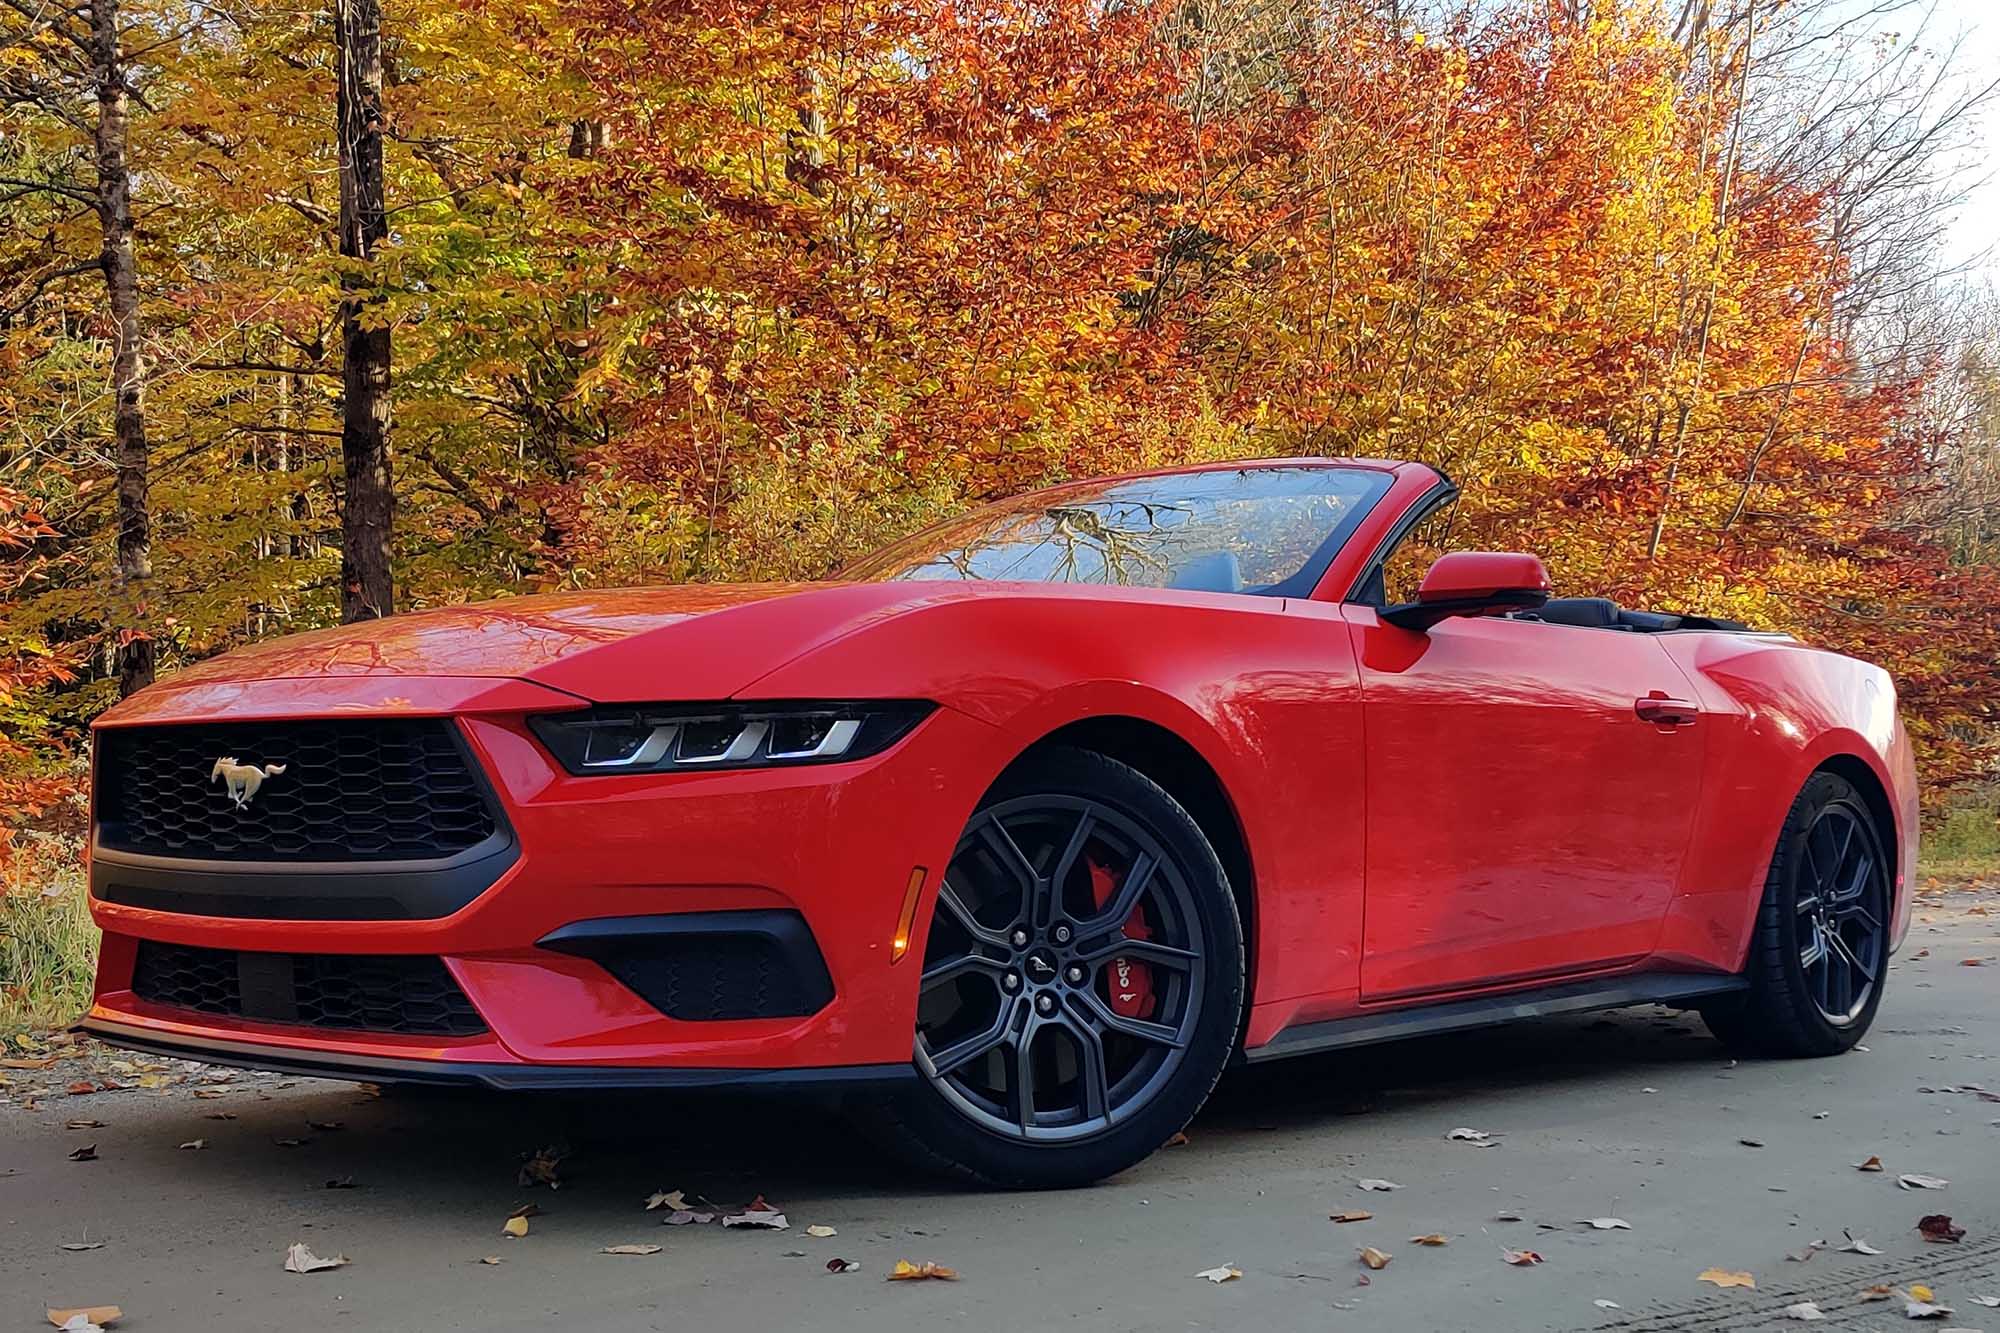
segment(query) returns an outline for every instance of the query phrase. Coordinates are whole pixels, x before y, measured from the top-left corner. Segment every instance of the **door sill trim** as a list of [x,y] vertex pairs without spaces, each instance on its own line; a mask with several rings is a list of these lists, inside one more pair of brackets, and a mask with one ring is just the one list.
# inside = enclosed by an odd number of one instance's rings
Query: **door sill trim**
[[1406,1005],[1391,1010],[1294,1025],[1280,1030],[1267,1043],[1244,1052],[1245,1061],[1252,1062],[1504,1024],[1515,1020],[1655,1003],[1677,1005],[1699,998],[1747,989],[1748,981],[1739,975],[1696,973],[1638,973],[1450,1001]]

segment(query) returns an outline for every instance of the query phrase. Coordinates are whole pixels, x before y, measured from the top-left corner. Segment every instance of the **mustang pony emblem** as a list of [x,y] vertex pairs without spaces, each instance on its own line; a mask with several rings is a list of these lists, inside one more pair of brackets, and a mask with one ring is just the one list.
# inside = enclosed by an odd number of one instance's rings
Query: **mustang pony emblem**
[[238,809],[246,808],[253,799],[267,777],[274,777],[286,771],[285,764],[270,764],[263,766],[239,764],[233,756],[217,758],[211,773],[211,782],[220,779],[225,781],[228,795]]

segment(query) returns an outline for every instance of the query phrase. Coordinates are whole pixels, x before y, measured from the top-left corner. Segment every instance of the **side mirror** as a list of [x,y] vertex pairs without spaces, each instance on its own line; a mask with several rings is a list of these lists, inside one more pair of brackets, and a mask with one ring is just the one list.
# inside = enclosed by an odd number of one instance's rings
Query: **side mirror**
[[1449,617],[1486,615],[1541,606],[1550,598],[1551,586],[1545,569],[1537,556],[1524,553],[1482,552],[1455,552],[1442,556],[1431,566],[1420,587],[1417,601],[1386,608],[1380,613],[1383,620],[1402,628],[1421,631]]

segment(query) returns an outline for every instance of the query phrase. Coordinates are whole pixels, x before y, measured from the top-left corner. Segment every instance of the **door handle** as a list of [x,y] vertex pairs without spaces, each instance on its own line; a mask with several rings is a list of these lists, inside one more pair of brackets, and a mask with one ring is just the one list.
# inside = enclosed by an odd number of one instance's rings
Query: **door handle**
[[1663,692],[1655,691],[1634,701],[1635,712],[1641,720],[1667,726],[1682,726],[1695,724],[1699,716],[1699,707],[1691,702],[1666,696]]

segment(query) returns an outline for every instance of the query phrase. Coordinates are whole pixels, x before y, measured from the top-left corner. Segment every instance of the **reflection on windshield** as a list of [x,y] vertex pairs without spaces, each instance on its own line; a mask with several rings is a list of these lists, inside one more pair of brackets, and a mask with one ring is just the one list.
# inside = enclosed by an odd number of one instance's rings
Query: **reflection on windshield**
[[1308,592],[1355,522],[1387,485],[1386,473],[1347,467],[1260,467],[1229,471],[1179,474],[1060,488],[982,509],[885,549],[850,568],[844,576],[861,580],[1001,580],[1098,584],[1290,595]]

